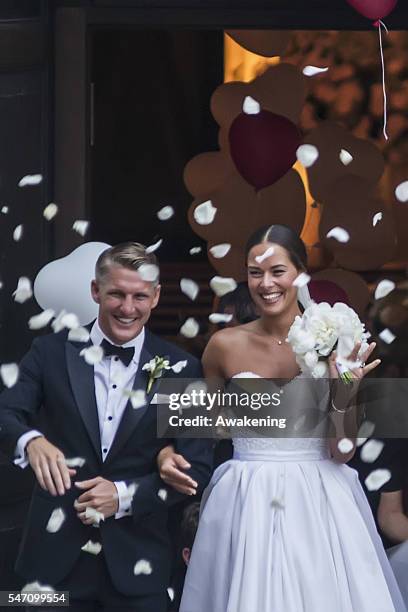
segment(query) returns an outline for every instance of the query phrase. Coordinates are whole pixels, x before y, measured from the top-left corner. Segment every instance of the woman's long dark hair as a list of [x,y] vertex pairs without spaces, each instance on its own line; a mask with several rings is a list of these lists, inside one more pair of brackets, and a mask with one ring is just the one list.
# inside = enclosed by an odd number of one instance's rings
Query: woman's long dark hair
[[277,224],[264,226],[255,231],[250,237],[246,245],[245,254],[246,260],[251,249],[256,245],[264,243],[273,243],[285,248],[293,265],[299,270],[305,270],[307,267],[307,253],[305,245],[298,235],[288,226]]

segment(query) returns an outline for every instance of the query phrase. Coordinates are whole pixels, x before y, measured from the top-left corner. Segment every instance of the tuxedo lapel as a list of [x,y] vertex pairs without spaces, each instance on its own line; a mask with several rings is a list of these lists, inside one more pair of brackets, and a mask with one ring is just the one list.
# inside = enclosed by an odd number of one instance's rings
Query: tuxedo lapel
[[98,414],[95,394],[94,373],[94,368],[86,363],[84,359],[80,354],[81,350],[89,345],[83,343],[79,344],[66,341],[66,359],[68,372],[74,396],[81,416],[88,433],[97,456],[101,461],[101,448],[99,426]]

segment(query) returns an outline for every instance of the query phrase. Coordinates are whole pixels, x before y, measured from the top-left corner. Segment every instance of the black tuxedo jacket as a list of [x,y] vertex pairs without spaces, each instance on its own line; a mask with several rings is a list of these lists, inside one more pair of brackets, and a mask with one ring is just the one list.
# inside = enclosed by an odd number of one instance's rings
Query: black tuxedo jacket
[[[20,364],[20,377],[15,386],[0,394],[0,448],[12,460],[18,438],[31,429],[29,423],[39,415],[41,430],[49,441],[57,446],[67,458],[82,457],[86,463],[77,472],[76,480],[85,480],[99,475],[111,481],[135,482],[137,487],[132,504],[132,516],[116,519],[112,517],[101,523],[99,529],[83,525],[77,517],[73,504],[81,492],[74,486],[63,496],[53,497],[38,486],[34,489],[29,515],[16,568],[28,581],[37,580],[46,584],[56,585],[70,572],[81,553],[81,548],[88,540],[101,541],[108,568],[115,587],[123,594],[134,595],[153,593],[169,585],[171,554],[167,524],[168,508],[187,498],[165,485],[158,475],[156,461],[157,454],[170,440],[156,438],[157,410],[154,404],[136,410],[128,403],[107,458],[102,462],[98,417],[94,386],[94,369],[79,355],[85,344],[67,341],[67,331],[58,333],[37,338]],[[158,338],[147,330],[133,389],[146,389],[148,376],[141,366],[156,355],[169,356],[171,364],[187,358],[188,364],[179,377],[196,379],[202,375],[198,360],[173,345]],[[199,491],[207,485],[211,472],[213,445],[209,440],[180,439],[173,442],[192,466],[189,473],[199,484]],[[63,508],[67,518],[57,533],[47,533],[46,525],[54,508]],[[134,575],[134,564],[141,559],[149,560],[153,571],[149,574]],[[165,500],[158,496],[159,489],[166,489],[168,493]],[[149,403],[158,385],[154,385],[148,397]],[[171,369],[163,375],[177,377]]]

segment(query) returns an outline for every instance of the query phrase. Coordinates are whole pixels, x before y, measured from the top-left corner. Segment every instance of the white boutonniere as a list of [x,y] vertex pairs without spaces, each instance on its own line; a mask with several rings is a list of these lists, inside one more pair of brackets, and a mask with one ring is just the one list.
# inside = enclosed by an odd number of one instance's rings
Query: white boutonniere
[[164,371],[170,369],[170,363],[167,357],[161,357],[156,355],[152,360],[143,365],[142,370],[149,371],[149,380],[148,380],[146,392],[149,393],[152,387],[155,380],[161,377]]

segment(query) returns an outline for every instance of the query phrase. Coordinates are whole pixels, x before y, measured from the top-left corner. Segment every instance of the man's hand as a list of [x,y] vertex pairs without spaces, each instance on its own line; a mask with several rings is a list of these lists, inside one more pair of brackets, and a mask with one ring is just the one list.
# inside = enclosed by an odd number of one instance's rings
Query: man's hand
[[42,489],[48,491],[51,495],[56,496],[57,494],[62,495],[71,487],[71,477],[76,474],[76,470],[71,469],[66,466],[64,454],[44,437],[38,437],[29,441],[26,448],[27,456],[30,464]]
[[75,482],[75,486],[84,491],[74,503],[78,518],[86,525],[92,525],[95,521],[93,517],[86,518],[86,507],[92,508],[101,513],[107,518],[116,514],[119,506],[117,490],[113,482],[99,476],[89,480],[79,482]]
[[158,467],[160,476],[164,482],[182,494],[191,495],[195,495],[196,493],[197,483],[191,477],[184,473],[184,470],[188,469],[192,466],[186,461],[182,455],[176,453],[172,446],[169,446],[162,449],[157,458]]

